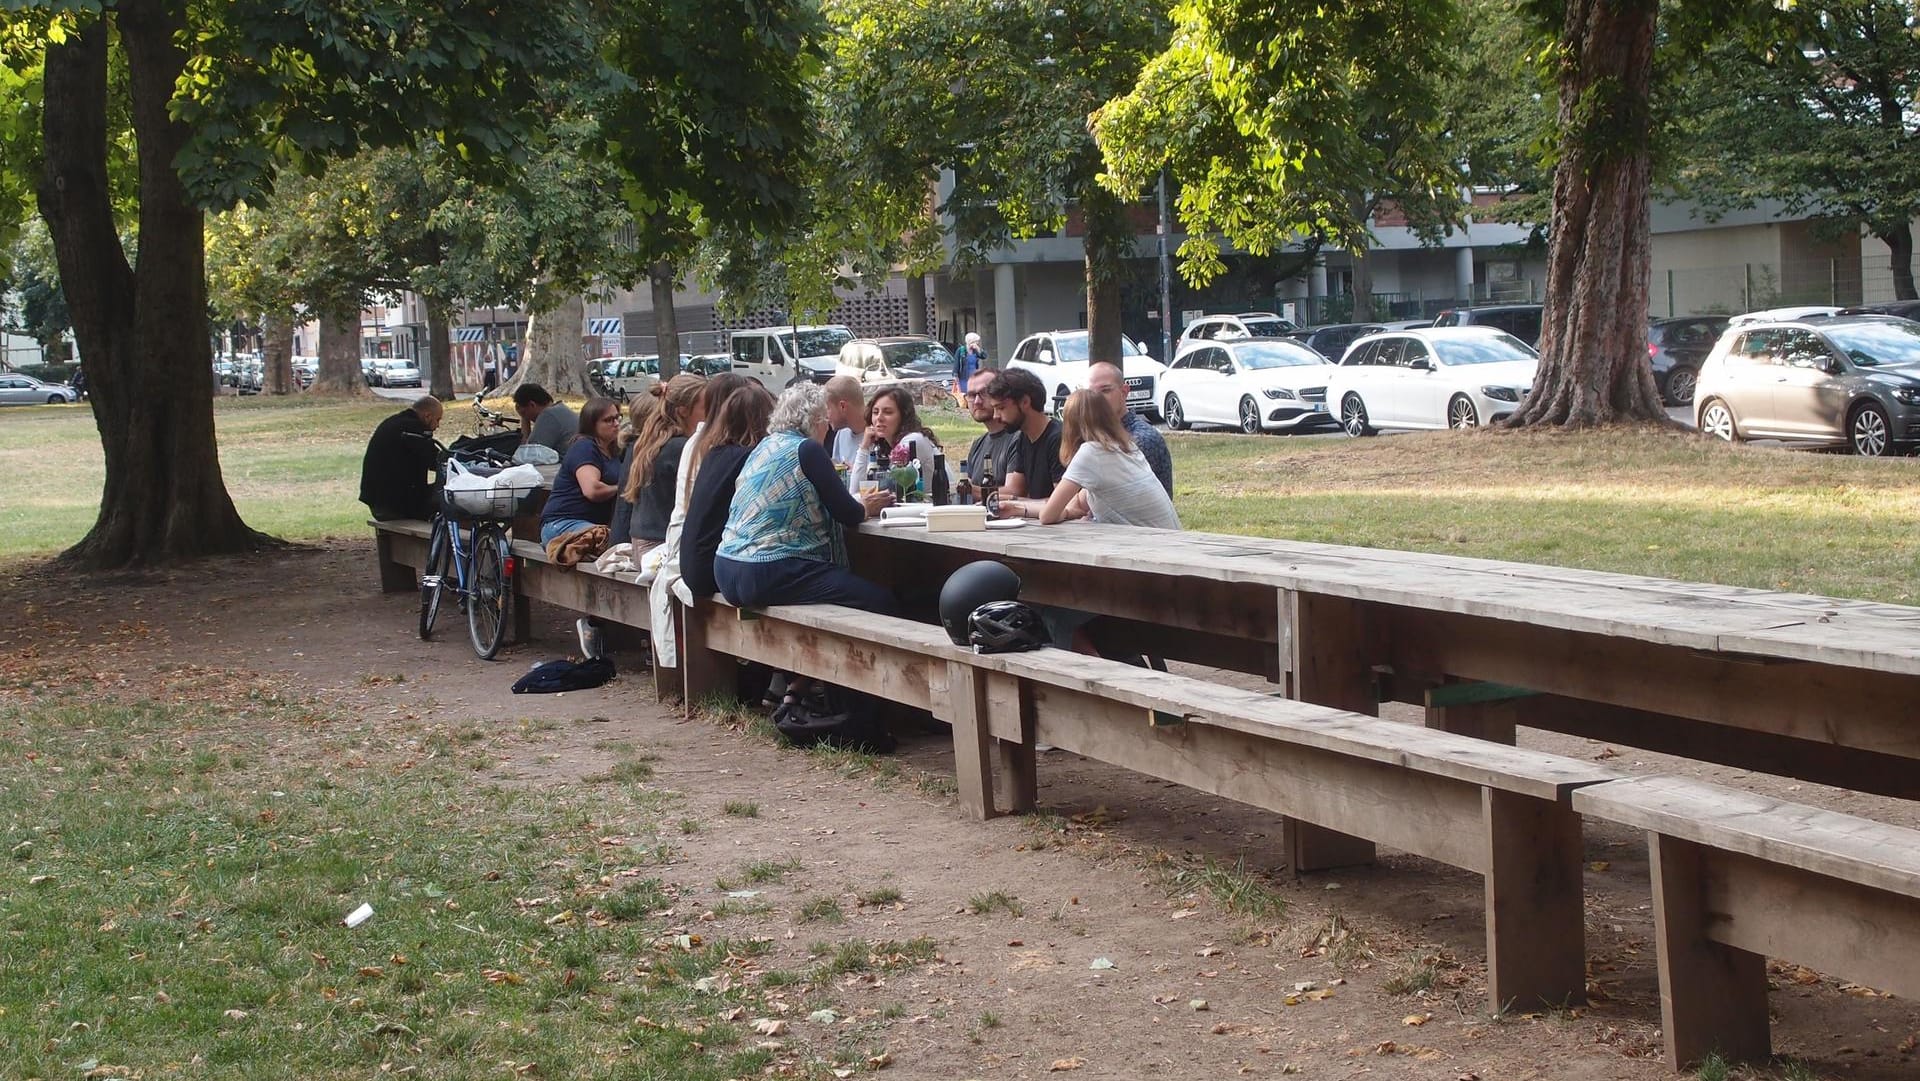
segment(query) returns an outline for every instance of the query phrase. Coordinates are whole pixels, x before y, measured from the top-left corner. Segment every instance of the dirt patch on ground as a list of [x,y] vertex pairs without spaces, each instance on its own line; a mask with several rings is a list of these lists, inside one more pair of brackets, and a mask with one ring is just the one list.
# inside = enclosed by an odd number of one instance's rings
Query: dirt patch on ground
[[[692,824],[661,873],[676,885],[692,926],[775,940],[768,968],[804,968],[820,943],[935,941],[937,960],[846,977],[837,990],[866,1016],[886,1022],[874,1052],[900,1076],[935,1078],[1272,1076],[1601,1081],[1663,1078],[1644,841],[1596,823],[1586,828],[1591,1004],[1579,1009],[1495,1016],[1484,1003],[1481,882],[1474,876],[1390,851],[1369,868],[1289,879],[1274,875],[1280,823],[1271,815],[1058,752],[1041,756],[1041,816],[976,823],[951,798],[951,745],[939,725],[909,735],[888,772],[776,748],[759,733],[683,717],[654,703],[650,679],[635,669],[602,689],[552,696],[511,696],[509,686],[530,664],[566,654],[573,639],[562,613],[540,609],[534,642],[507,649],[494,664],[475,660],[457,623],[426,644],[414,637],[414,599],[378,594],[370,544],[357,543],[148,575],[74,579],[33,567],[0,586],[11,620],[0,632],[0,660],[10,681],[79,680],[124,692],[183,695],[182,671],[212,673],[318,699],[333,710],[441,729],[518,732],[475,767],[484,780],[507,785],[579,785],[637,750],[651,756],[652,784],[675,793]],[[1886,1081],[1915,1076],[1920,1009],[1793,967],[1773,968],[1776,1046],[1818,1076]],[[1614,764],[1689,772],[1912,825],[1913,806],[1625,752]],[[1529,732],[1522,742],[1569,755],[1612,758],[1616,751],[1582,740]],[[1226,906],[1241,886],[1285,908],[1240,915]],[[786,868],[759,883],[742,874],[750,864]]]

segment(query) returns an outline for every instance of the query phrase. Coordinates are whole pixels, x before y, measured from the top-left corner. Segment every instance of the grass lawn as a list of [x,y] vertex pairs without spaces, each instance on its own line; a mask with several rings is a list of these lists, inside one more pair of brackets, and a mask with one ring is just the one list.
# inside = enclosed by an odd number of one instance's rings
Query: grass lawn
[[[1613,431],[1589,433],[1424,433],[1356,440],[1169,433],[1177,475],[1176,502],[1189,529],[1449,553],[1909,603],[1920,593],[1920,459],[1863,460],[1839,455],[1727,446],[1665,433]],[[303,542],[363,533],[364,509],[354,500],[365,435],[396,402],[340,404],[251,399],[217,402],[222,468],[242,515],[257,528]],[[84,407],[38,407],[0,411],[0,468],[15,479],[0,515],[0,556],[48,556],[81,537],[94,517],[101,480],[100,453],[90,414]],[[957,410],[939,410],[928,417],[957,460],[976,430]],[[442,433],[457,432],[469,419],[456,404]]]
[[[388,724],[331,714],[204,670],[167,678],[174,705],[11,684],[0,729],[19,754],[0,776],[0,832],[8,853],[0,925],[9,969],[0,1001],[0,1056],[6,1077],[272,1079],[513,1077],[703,1081],[759,1075],[776,1057],[757,1044],[751,1019],[768,1015],[773,990],[750,977],[772,938],[716,935],[688,911],[673,915],[682,888],[667,880],[684,811],[677,797],[644,784],[647,770],[584,785],[529,790],[475,782],[492,752],[517,753],[540,733]],[[925,959],[931,944],[878,950],[849,941],[844,964],[797,974],[801,1012],[831,1003],[836,973]],[[862,1062],[864,1027],[827,1031],[844,1045],[830,1065]],[[375,914],[353,929],[342,918],[365,902]],[[816,1060],[804,1077],[826,1077],[828,1061]]]

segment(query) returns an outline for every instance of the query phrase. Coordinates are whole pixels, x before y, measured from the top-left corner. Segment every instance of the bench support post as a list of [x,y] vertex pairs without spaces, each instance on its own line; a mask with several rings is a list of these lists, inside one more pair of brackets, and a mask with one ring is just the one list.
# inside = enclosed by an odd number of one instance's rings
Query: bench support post
[[1512,746],[1516,744],[1516,710],[1513,704],[1514,695],[1501,695],[1496,685],[1460,683],[1429,689],[1425,695],[1425,727]]
[[736,689],[733,677],[735,663],[732,658],[711,649],[707,643],[706,619],[709,613],[697,603],[693,608],[676,603],[672,606],[680,631],[678,644],[684,701],[684,715],[690,717],[703,701],[717,696],[731,695]]
[[1707,905],[1708,852],[1695,844],[1655,833],[1649,835],[1663,1033],[1669,1064],[1678,1071],[1717,1052],[1730,1061],[1765,1061],[1771,1054],[1765,957],[1709,939],[1709,921],[1714,918]]
[[[1290,674],[1289,693],[1293,699],[1378,716],[1364,608],[1347,599],[1283,590],[1280,595],[1282,667]],[[1373,842],[1288,817],[1282,820],[1286,865],[1294,873],[1373,863],[1376,854]]]
[[996,816],[993,769],[990,746],[993,742],[988,723],[987,674],[965,662],[949,661],[948,666],[948,698],[942,709],[952,727],[956,778],[962,808],[974,819],[985,820]]
[[1481,789],[1489,860],[1484,877],[1489,996],[1494,1009],[1573,1006],[1585,1002],[1585,969],[1581,818],[1565,805],[1492,788]]
[[1018,740],[997,739],[1001,769],[1006,785],[1006,806],[1011,814],[1029,814],[1035,809],[1037,802],[1037,764],[1035,722],[1031,688],[1021,681],[989,677],[986,686],[989,715],[1018,731]]
[[411,592],[418,589],[418,582],[413,568],[397,560],[394,553],[395,535],[385,530],[376,530],[377,557],[381,591],[385,593]]

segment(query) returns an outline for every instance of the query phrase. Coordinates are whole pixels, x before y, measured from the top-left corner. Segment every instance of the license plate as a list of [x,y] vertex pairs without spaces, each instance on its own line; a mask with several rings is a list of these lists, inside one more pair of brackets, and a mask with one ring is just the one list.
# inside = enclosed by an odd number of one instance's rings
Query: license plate
[[1328,406],[1324,403],[1311,403],[1310,407],[1310,411],[1316,413],[1324,413],[1328,412]]

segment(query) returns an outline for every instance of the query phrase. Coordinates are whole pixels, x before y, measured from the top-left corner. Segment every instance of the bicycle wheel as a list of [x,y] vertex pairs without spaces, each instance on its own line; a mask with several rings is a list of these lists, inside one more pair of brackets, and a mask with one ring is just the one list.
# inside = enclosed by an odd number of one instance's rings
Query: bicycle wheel
[[475,538],[467,610],[471,641],[478,656],[484,660],[492,659],[502,644],[511,615],[513,597],[509,566],[510,552],[509,541],[498,525],[478,526]]
[[449,527],[443,518],[436,516],[434,520],[426,559],[421,569],[420,580],[421,601],[419,623],[419,637],[423,640],[429,639],[435,624],[443,598],[448,590],[447,576],[452,572]]

